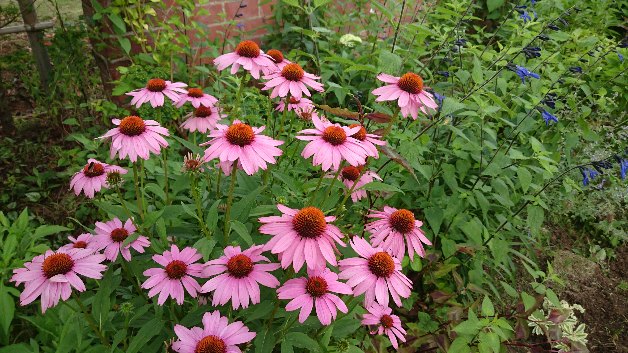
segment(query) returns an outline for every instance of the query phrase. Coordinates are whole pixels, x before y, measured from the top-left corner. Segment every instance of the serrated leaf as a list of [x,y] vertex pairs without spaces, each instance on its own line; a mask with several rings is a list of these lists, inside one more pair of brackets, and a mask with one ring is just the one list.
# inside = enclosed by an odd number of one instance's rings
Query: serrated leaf
[[528,190],[532,180],[532,176],[531,174],[526,167],[522,166],[520,166],[517,170],[517,174],[518,178],[521,188],[524,193],[527,193]]
[[443,101],[443,105],[441,109],[441,114],[444,115],[449,115],[459,111],[465,108],[465,104],[461,103],[460,101],[453,97],[449,97]]
[[399,192],[403,194],[404,192],[396,186],[388,184],[381,182],[371,182],[367,184],[366,184],[359,189],[363,190],[372,191],[393,192]]
[[495,314],[495,310],[492,302],[488,296],[485,296],[482,302],[481,311],[483,316],[494,316]]

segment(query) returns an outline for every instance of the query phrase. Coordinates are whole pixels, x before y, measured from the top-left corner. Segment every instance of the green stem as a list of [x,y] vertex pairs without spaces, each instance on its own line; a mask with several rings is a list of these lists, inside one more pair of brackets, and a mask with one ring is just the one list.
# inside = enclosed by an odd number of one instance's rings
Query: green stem
[[139,227],[136,223],[132,214],[126,205],[122,194],[120,188],[116,184],[116,189],[119,199],[120,203],[124,210],[127,215],[128,219],[130,219],[137,230],[141,233],[141,231]]
[[279,132],[277,136],[280,136],[283,132],[284,128],[284,124],[287,114],[288,110],[289,98],[290,95],[288,94],[285,98],[284,110],[283,111],[280,121]]
[[338,180],[339,175],[342,170],[343,166],[344,163],[341,163],[333,178],[331,183],[327,190],[325,197],[322,201],[320,206],[324,205],[324,204],[330,195],[336,180],[337,178]]
[[143,208],[142,204],[142,200],[140,196],[140,187],[138,179],[138,171],[137,164],[133,162],[133,171],[134,183],[136,198],[137,202],[138,212],[142,221],[144,220]]
[[198,186],[198,180],[196,174],[192,174],[192,187],[191,191],[195,202],[197,215],[201,229],[203,233],[208,239],[211,238],[211,234],[208,229],[203,217],[202,206],[202,202],[199,191]]
[[382,133],[382,137],[387,136],[390,132],[392,128],[392,126],[396,124],[400,110],[401,109],[397,108],[389,124],[386,128],[386,130]]
[[83,313],[89,325],[96,334],[100,339],[103,345],[108,346],[109,348],[110,344],[103,334],[101,330],[99,329],[97,324],[91,315],[87,312],[86,308],[75,292],[73,292],[72,295]]
[[311,197],[309,201],[309,204],[312,205],[315,199],[316,192],[318,191],[321,185],[322,181],[325,176],[325,172],[322,172],[321,176],[320,176],[315,189],[311,194]]
[[231,181],[228,194],[227,205],[225,214],[224,235],[223,233],[225,247],[229,242],[230,220],[231,207],[233,199],[233,195],[237,177],[237,161],[234,161],[231,173]]
[[243,93],[244,88],[246,81],[246,77],[248,76],[244,75],[240,80],[238,90],[236,94],[236,100],[234,104],[233,113],[237,114],[240,107],[242,93]]
[[[142,201],[142,207],[146,207],[145,195],[144,191],[145,181],[145,172],[144,159],[140,160],[140,193]],[[146,209],[142,209],[143,214],[145,210]]]
[[169,196],[169,187],[168,168],[167,153],[167,149],[164,149],[163,154],[163,159],[164,179],[164,186],[166,198],[165,202],[167,206],[168,205],[170,204]]
[[217,175],[216,192],[216,198],[219,199],[221,198],[220,188],[222,171],[220,167],[217,167],[216,169]]
[[346,203],[350,195],[351,195],[355,188],[358,182],[366,169],[366,164],[360,173],[359,173],[358,177],[354,182],[340,203],[339,203],[335,213],[335,217],[338,217],[343,205]]

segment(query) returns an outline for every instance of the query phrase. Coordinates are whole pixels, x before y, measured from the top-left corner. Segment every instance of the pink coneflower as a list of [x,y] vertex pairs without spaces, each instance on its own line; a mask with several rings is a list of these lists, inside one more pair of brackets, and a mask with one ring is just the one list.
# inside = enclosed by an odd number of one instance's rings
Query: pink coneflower
[[314,103],[310,99],[303,97],[299,99],[292,96],[283,99],[278,103],[275,109],[277,111],[284,112],[286,100],[288,100],[288,111],[295,111],[299,109],[303,110],[307,110],[311,109],[315,107]]
[[195,155],[190,152],[189,151],[185,157],[184,155],[184,162],[182,168],[182,172],[188,172],[192,173],[199,172],[204,172],[205,170],[203,158],[198,154]]
[[75,248],[82,249],[89,249],[93,252],[97,251],[97,245],[94,240],[94,236],[90,233],[84,233],[76,237],[69,236],[68,239],[72,242],[59,248],[67,251]]
[[368,217],[378,219],[366,225],[366,230],[372,234],[370,239],[374,246],[379,246],[390,253],[401,261],[403,259],[405,251],[404,246],[407,242],[408,255],[412,261],[415,253],[422,257],[426,256],[422,243],[428,245],[432,245],[421,230],[422,222],[415,219],[414,214],[410,211],[406,209],[398,209],[384,205],[383,211],[372,210]]
[[118,127],[111,129],[104,135],[98,138],[111,138],[110,158],[114,158],[117,153],[119,153],[119,158],[123,159],[128,156],[131,161],[135,162],[138,156],[146,160],[149,159],[150,152],[159,155],[161,147],[167,147],[168,143],[161,135],[169,136],[168,130],[160,126],[159,122],[152,120],[144,120],[137,116],[128,116],[121,120],[117,119],[112,119],[113,124],[118,125]]
[[93,198],[95,193],[100,191],[102,187],[106,188],[108,187],[107,180],[107,174],[114,171],[122,174],[126,174],[127,170],[118,166],[106,164],[95,159],[88,159],[87,165],[79,171],[75,173],[70,182],[70,189],[73,189],[77,196],[82,192],[84,192],[85,196],[89,198]]
[[307,87],[308,86],[316,91],[323,92],[323,84],[317,81],[320,77],[308,73],[303,70],[299,64],[295,63],[285,65],[281,71],[276,71],[265,76],[264,79],[269,80],[261,90],[268,90],[272,88],[270,98],[281,97],[286,97],[288,93],[298,99],[302,99],[302,93],[308,96],[312,96]]
[[376,333],[380,335],[386,334],[389,338],[394,348],[398,349],[398,343],[397,338],[403,342],[406,342],[405,336],[406,332],[402,327],[400,318],[396,315],[392,315],[392,309],[388,307],[375,304],[367,308],[368,312],[363,315],[363,320],[360,322],[364,325],[375,326],[373,330],[369,333],[374,334]]
[[225,248],[223,257],[207,262],[203,273],[206,277],[217,275],[204,284],[201,291],[205,293],[214,291],[212,305],[225,305],[230,299],[234,310],[241,306],[247,309],[250,300],[252,304],[258,304],[260,300],[259,283],[272,289],[280,285],[279,281],[268,272],[276,270],[280,267],[278,263],[258,263],[262,261],[269,262],[268,258],[261,255],[263,249],[262,245],[255,245],[244,251],[238,246],[229,246]]
[[193,116],[184,121],[181,125],[181,127],[186,129],[191,132],[198,131],[202,133],[205,133],[215,128],[219,120],[226,117],[226,115],[219,113],[218,107],[209,107],[201,106],[196,108],[193,114]]
[[214,59],[214,64],[220,72],[229,66],[231,66],[231,74],[235,74],[241,66],[246,70],[250,72],[255,79],[259,79],[261,70],[266,67],[272,68],[276,66],[272,58],[268,55],[263,53],[258,44],[249,40],[239,42],[234,52],[228,53],[220,56]]
[[221,316],[218,310],[212,312],[208,312],[204,314],[202,319],[203,327],[195,327],[188,329],[181,325],[175,325],[174,330],[179,339],[172,346],[177,353],[241,353],[237,345],[251,341],[256,336],[256,332],[251,332],[242,322],[238,321],[228,325],[228,318]]
[[369,155],[360,141],[352,137],[360,131],[360,127],[351,128],[337,124],[333,124],[328,121],[323,121],[316,116],[312,116],[312,121],[316,129],[306,129],[299,132],[299,134],[306,134],[309,136],[296,136],[296,138],[301,140],[310,141],[303,150],[302,155],[304,158],[308,158],[314,154],[313,163],[315,166],[321,164],[323,170],[327,171],[333,166],[334,170],[338,170],[343,159],[353,166],[365,164],[365,158]]
[[139,108],[144,103],[149,102],[154,109],[159,106],[163,106],[166,95],[173,103],[179,101],[179,95],[186,93],[185,87],[187,87],[186,83],[179,82],[173,82],[157,78],[148,80],[146,87],[126,93],[128,95],[133,97],[131,104]]
[[343,235],[337,227],[327,222],[335,222],[336,216],[325,216],[321,210],[315,207],[307,207],[297,210],[278,204],[277,208],[282,212],[281,216],[260,217],[259,222],[264,223],[259,229],[260,233],[275,236],[264,245],[264,250],[270,250],[275,254],[280,254],[281,264],[285,270],[292,262],[295,272],[299,271],[305,262],[308,268],[313,269],[323,266],[328,262],[336,267],[337,263],[335,252],[337,243],[344,247],[345,245],[342,241]]
[[348,127],[351,128],[360,127],[360,131],[353,135],[356,140],[360,141],[362,146],[370,157],[379,158],[379,154],[376,145],[382,146],[387,144],[386,142],[381,140],[381,136],[374,134],[369,134],[364,126],[360,124],[353,124]]
[[270,66],[266,67],[262,67],[262,72],[266,75],[270,74],[276,71],[281,70],[287,65],[293,63],[285,58],[282,52],[276,49],[269,49],[266,54],[271,57],[274,63],[275,63],[275,67]]
[[260,168],[266,170],[268,163],[274,164],[276,161],[275,157],[281,156],[282,151],[275,146],[283,145],[283,141],[275,140],[267,136],[261,134],[265,127],[252,127],[236,119],[231,126],[216,124],[217,129],[210,132],[208,136],[213,138],[212,140],[201,144],[201,146],[209,145],[204,154],[205,161],[217,158],[222,162],[233,162],[238,160],[247,174],[251,175],[258,171]]
[[107,222],[95,222],[96,227],[95,229],[96,235],[94,240],[98,245],[99,250],[104,249],[104,253],[108,261],[115,261],[120,253],[126,261],[131,261],[130,247],[140,253],[144,253],[144,248],[150,246],[150,242],[147,237],[140,235],[137,239],[126,245],[123,244],[127,237],[135,233],[136,229],[130,218],[123,224],[117,217]]
[[321,119],[320,118],[314,107],[309,107],[311,108],[299,108],[295,109],[295,112],[300,119],[304,121],[311,121],[315,116],[317,119]]
[[196,297],[198,291],[200,291],[200,284],[191,276],[198,277],[202,277],[201,273],[203,268],[203,264],[194,264],[203,257],[193,248],[187,247],[180,251],[176,245],[172,245],[170,251],[166,250],[162,255],[153,255],[152,259],[160,265],[165,267],[151,268],[144,271],[142,275],[150,277],[140,286],[145,289],[150,289],[148,296],[153,297],[159,293],[158,304],[162,306],[170,295],[180,306],[184,301],[184,288],[192,297]]
[[41,308],[43,314],[49,308],[56,306],[60,300],[66,300],[71,296],[72,287],[80,292],[86,291],[85,283],[76,275],[97,279],[101,279],[107,266],[100,264],[105,260],[105,256],[101,254],[94,254],[92,250],[78,249],[60,249],[56,251],[48,250],[45,254],[34,257],[31,262],[26,262],[23,268],[15,269],[11,281],[16,282],[16,286],[25,283],[25,287],[20,296],[20,305],[24,306],[32,302],[41,296]]
[[351,242],[352,247],[361,257],[345,259],[339,261],[340,271],[339,278],[348,280],[347,284],[352,287],[355,297],[365,292],[365,306],[371,306],[375,301],[384,306],[388,306],[389,300],[389,292],[397,306],[402,306],[400,297],[406,298],[410,296],[412,283],[401,271],[401,267],[400,260],[393,257],[382,249],[378,247],[374,248],[365,240],[356,236]]
[[379,80],[389,84],[371,91],[379,97],[375,101],[387,101],[398,100],[398,105],[401,109],[401,112],[404,117],[411,115],[413,119],[417,120],[419,108],[424,114],[428,114],[426,107],[434,109],[439,108],[434,99],[433,95],[423,89],[423,81],[420,76],[411,72],[409,72],[400,77],[396,77],[382,73],[377,76]]
[[363,172],[364,166],[360,166],[356,167],[352,166],[347,166],[342,169],[340,174],[342,182],[349,190],[353,187],[353,191],[351,194],[351,198],[353,202],[356,202],[363,198],[367,196],[366,190],[360,189],[365,185],[374,181],[375,180],[382,180],[380,176],[374,172],[368,171]]
[[293,299],[286,305],[286,311],[293,311],[300,308],[299,321],[301,324],[307,319],[314,306],[319,320],[324,325],[328,325],[337,317],[337,310],[347,314],[348,309],[343,301],[336,295],[331,293],[348,294],[352,294],[351,288],[346,284],[338,281],[338,274],[331,272],[327,267],[321,267],[318,269],[308,269],[308,278],[298,278],[289,280],[281,287],[277,289],[279,299]]
[[182,106],[187,102],[190,102],[194,108],[198,108],[202,106],[207,107],[213,107],[219,100],[213,96],[203,92],[202,88],[188,88],[179,98],[175,105],[178,109]]

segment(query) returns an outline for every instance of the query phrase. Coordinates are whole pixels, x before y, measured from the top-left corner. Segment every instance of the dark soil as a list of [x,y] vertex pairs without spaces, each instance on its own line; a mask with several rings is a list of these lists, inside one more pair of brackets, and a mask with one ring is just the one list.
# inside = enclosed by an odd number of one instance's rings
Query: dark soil
[[628,352],[628,335],[626,331],[628,327],[628,280],[626,274],[628,267],[628,245],[625,244],[616,249],[616,257],[607,264],[599,264],[574,253],[569,245],[566,250],[564,246],[570,243],[568,239],[563,239],[567,234],[563,232],[553,234],[566,243],[560,243],[562,249],[556,251],[553,261],[553,268],[564,282],[565,286],[556,288],[560,298],[565,300],[572,304],[580,304],[586,309],[585,313],[579,316],[582,322],[587,325],[588,338],[589,342],[587,346],[592,353]]

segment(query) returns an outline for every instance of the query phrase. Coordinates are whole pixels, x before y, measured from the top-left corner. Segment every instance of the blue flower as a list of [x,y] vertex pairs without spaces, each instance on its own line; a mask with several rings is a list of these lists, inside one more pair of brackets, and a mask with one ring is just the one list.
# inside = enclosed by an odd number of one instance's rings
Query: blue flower
[[443,101],[445,98],[445,96],[438,94],[440,93],[433,92],[435,98],[438,102],[439,107],[442,107]]
[[518,65],[508,64],[506,68],[514,72],[521,78],[523,84],[524,83],[525,85],[525,78],[528,77],[539,79],[541,77],[536,73],[532,72],[528,70],[524,67]]
[[596,178],[599,174],[596,170],[588,168],[580,167],[580,171],[583,177],[583,186],[587,186],[590,182],[591,181]]
[[524,24],[532,20],[532,19],[528,13],[527,11],[523,11],[521,12],[519,17],[524,21]]
[[450,77],[450,72],[448,71],[438,71],[437,73],[442,76],[446,78]]
[[628,159],[621,159],[620,162],[620,173],[621,179],[625,179],[628,171]]
[[243,30],[244,28],[244,24],[241,22],[240,22],[236,24],[236,26],[239,30]]
[[618,57],[621,63],[622,62],[623,64],[624,58],[624,57],[621,53],[617,52]]
[[574,66],[569,68],[569,71],[573,73],[582,73],[582,68],[579,66]]
[[550,122],[553,122],[558,123],[558,118],[545,110],[542,110],[541,114],[546,124],[546,126],[549,126]]

